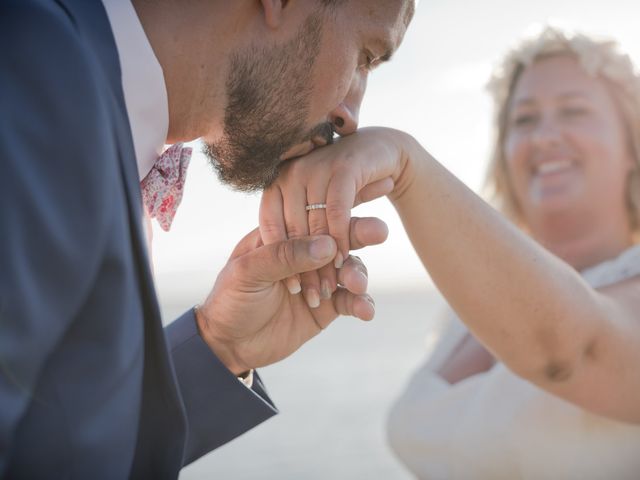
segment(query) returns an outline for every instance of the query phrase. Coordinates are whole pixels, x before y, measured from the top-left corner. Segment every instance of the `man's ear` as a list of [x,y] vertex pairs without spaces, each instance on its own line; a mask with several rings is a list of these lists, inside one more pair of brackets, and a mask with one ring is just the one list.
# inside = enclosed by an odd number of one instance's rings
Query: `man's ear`
[[289,0],[261,0],[262,7],[264,12],[265,21],[269,28],[276,29],[280,27],[283,21],[283,15],[285,8],[289,5]]

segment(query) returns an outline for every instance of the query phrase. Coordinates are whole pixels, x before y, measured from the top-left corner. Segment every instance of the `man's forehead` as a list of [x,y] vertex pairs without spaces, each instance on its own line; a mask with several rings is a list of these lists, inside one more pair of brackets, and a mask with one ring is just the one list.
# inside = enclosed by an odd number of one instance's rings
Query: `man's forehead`
[[388,53],[389,55],[397,49],[415,12],[415,0],[349,0],[353,2],[357,10],[354,11],[355,16],[363,23],[363,28],[370,36],[369,41],[376,43],[379,51]]
[[415,0],[346,0],[354,7],[354,12],[362,19],[370,22],[383,24],[396,23],[402,24],[406,28],[412,18],[415,11]]

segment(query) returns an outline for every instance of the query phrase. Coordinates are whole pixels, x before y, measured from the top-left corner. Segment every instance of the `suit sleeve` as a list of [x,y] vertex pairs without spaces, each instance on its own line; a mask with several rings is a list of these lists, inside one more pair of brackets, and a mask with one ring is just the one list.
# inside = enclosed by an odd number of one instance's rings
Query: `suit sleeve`
[[190,463],[217,447],[233,439],[277,413],[258,375],[254,376],[253,387],[250,389],[243,384],[221,363],[198,333],[193,310],[189,310],[165,329],[187,417],[188,433],[184,456],[184,465]]
[[0,3],[0,121],[0,478],[3,478],[17,425],[36,396],[38,378],[51,354],[81,307],[98,268],[99,251],[106,227],[106,187],[108,170],[101,167],[101,145],[105,144],[98,121],[101,109],[84,52],[68,19],[52,2],[34,7],[32,1],[8,0]]

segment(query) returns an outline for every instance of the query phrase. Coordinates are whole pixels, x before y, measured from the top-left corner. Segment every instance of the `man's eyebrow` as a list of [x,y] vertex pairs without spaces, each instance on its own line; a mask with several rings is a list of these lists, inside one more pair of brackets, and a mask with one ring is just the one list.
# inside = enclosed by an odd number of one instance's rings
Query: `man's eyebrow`
[[393,52],[391,51],[386,51],[384,55],[383,55],[379,58],[380,62],[387,62],[391,60],[393,56]]
[[375,50],[385,52],[377,58],[381,62],[385,62],[390,61],[394,53],[395,49],[391,42],[387,39],[379,38],[371,42],[377,47]]

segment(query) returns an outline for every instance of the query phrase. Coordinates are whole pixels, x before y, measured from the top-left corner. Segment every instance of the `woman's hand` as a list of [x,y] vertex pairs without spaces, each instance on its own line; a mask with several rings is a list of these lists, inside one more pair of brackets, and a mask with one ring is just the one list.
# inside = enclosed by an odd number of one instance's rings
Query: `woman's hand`
[[[310,307],[318,307],[320,299],[329,298],[337,286],[335,268],[340,268],[353,247],[348,240],[351,221],[350,211],[354,206],[397,191],[403,181],[406,163],[401,142],[411,137],[401,132],[384,128],[365,128],[352,135],[339,139],[335,144],[318,149],[304,157],[293,160],[283,167],[277,180],[263,195],[260,210],[260,232],[265,244],[308,235],[329,234],[337,241],[338,249],[333,268],[329,265],[316,272],[308,272],[297,278],[288,279],[287,284],[291,293],[302,291]],[[366,245],[380,243],[386,239],[387,229],[383,222],[376,218],[358,219],[361,224],[359,244]],[[306,211],[305,207],[312,204],[326,204],[326,208]],[[366,289],[366,275],[363,281],[356,293],[364,293]]]

